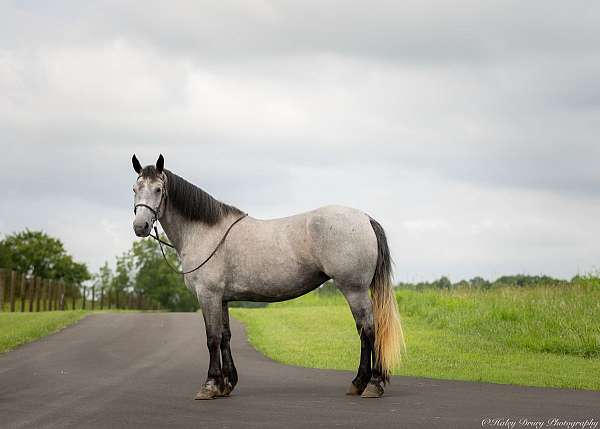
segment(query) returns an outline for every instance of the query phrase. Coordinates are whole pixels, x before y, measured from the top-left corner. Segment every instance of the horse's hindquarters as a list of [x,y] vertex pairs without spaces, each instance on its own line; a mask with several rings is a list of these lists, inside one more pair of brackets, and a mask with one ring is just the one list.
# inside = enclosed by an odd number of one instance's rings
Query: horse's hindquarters
[[327,206],[312,212],[308,227],[311,252],[320,265],[323,272],[340,283],[353,285],[368,288],[373,277],[377,260],[377,240],[367,215],[356,209],[337,206]]

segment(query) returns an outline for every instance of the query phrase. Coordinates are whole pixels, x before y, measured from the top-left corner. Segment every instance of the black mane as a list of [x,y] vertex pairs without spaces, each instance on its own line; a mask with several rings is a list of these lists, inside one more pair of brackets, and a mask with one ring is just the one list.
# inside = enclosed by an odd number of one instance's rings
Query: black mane
[[[168,200],[179,213],[187,219],[200,221],[210,225],[218,223],[221,219],[230,214],[240,214],[244,213],[236,207],[218,201],[206,192],[177,175],[165,169],[163,171],[167,178],[167,196]],[[150,165],[142,169],[141,177],[158,178],[158,173],[154,166]]]

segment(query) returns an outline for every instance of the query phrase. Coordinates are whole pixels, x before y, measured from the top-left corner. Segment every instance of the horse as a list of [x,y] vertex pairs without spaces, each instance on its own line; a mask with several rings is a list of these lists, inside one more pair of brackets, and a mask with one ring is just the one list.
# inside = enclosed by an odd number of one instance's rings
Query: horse
[[331,279],[347,300],[359,334],[361,351],[358,370],[346,393],[367,398],[381,397],[392,370],[400,361],[404,346],[401,322],[392,284],[392,262],[385,232],[381,225],[368,215],[356,209],[338,206],[325,206],[312,211],[284,218],[263,220],[249,216],[236,207],[219,201],[200,188],[164,168],[164,158],[161,153],[155,165],[142,166],[134,153],[132,161],[137,177],[134,187],[134,232],[139,237],[148,237],[158,221],[178,254],[185,284],[198,298],[205,324],[207,343],[210,359],[207,377],[195,399],[204,400],[229,396],[238,382],[238,374],[231,354],[228,303],[234,301],[276,302],[292,299],[308,293]]

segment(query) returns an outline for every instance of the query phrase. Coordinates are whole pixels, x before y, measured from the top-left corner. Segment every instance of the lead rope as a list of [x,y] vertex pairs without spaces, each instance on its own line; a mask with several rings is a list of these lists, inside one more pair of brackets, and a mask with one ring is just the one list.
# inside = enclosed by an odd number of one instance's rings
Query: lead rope
[[153,238],[158,241],[161,252],[164,259],[169,268],[175,272],[183,275],[191,273],[198,270],[206,264],[215,254],[224,242],[232,228],[239,222],[249,215],[248,214],[244,214],[231,224],[228,228],[218,244],[208,257],[199,265],[195,268],[191,270],[187,271],[180,271],[173,267],[168,261],[163,248],[162,243],[172,248],[175,248],[172,244],[165,242],[159,238],[158,231],[155,224],[154,229],[156,236],[150,235]]

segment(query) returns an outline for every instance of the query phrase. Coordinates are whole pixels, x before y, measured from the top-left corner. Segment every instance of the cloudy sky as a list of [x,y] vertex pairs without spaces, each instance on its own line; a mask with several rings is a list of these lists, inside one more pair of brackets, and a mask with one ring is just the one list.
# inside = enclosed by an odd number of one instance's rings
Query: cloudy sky
[[507,1],[410,2],[289,2],[111,1],[90,3],[77,1],[4,1],[0,3],[0,198],[0,233],[10,233],[24,228],[41,229],[62,239],[70,252],[93,269],[127,249],[135,238],[131,225],[132,187],[135,177],[129,160],[134,151],[145,165],[163,153],[168,167],[216,196],[260,218],[281,217],[333,203],[359,207],[380,221],[388,231],[399,280],[430,280],[446,274],[453,280],[480,275],[491,278],[510,273],[545,274],[568,277],[600,267],[600,6],[597,2]]

